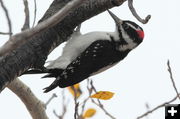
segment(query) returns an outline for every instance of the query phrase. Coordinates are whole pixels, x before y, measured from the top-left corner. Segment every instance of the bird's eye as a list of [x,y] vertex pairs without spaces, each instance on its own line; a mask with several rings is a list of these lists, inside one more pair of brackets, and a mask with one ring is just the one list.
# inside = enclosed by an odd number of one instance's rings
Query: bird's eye
[[130,28],[129,27],[129,25],[125,24],[123,24],[123,28],[126,29]]

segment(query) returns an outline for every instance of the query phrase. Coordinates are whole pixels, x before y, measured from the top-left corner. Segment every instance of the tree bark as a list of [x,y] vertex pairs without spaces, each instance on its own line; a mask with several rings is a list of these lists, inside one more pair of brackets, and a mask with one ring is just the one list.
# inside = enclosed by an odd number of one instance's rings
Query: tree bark
[[[68,39],[73,32],[74,28],[81,23],[86,20],[102,12],[115,6],[118,6],[122,4],[122,3],[127,0],[88,0],[81,5],[77,8],[69,13],[61,22],[50,28],[32,37],[29,41],[18,47],[11,52],[10,51],[7,55],[0,58],[0,91],[2,91],[6,86],[23,72],[30,68],[42,68],[46,60],[49,53],[60,44]],[[43,17],[39,22],[41,22],[48,18],[54,14],[70,1],[71,0],[54,0],[53,2],[48,9]]]
[[28,87],[22,82],[18,79],[14,80],[13,79],[12,83],[10,83],[7,87],[18,96],[25,105],[27,109],[31,115],[33,119],[48,119],[47,114],[46,116],[45,108],[46,108],[45,104],[38,99],[33,93],[30,89],[29,87]]

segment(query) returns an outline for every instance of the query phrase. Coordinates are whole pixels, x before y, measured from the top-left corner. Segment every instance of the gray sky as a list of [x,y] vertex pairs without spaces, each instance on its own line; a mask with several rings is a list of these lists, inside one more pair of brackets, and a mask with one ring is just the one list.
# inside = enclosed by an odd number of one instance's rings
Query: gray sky
[[[171,99],[175,96],[175,92],[172,86],[166,64],[168,59],[170,60],[173,74],[179,91],[180,89],[180,58],[179,54],[180,48],[179,46],[180,42],[179,36],[180,30],[180,17],[178,12],[180,11],[180,0],[174,0],[138,0],[134,1],[134,5],[141,17],[144,17],[149,14],[153,16],[147,25],[140,24],[132,15],[125,2],[122,6],[114,8],[111,11],[116,14],[119,18],[131,20],[142,26],[145,32],[145,38],[142,44],[134,50],[121,62],[109,70],[95,76],[91,77],[93,79],[94,83],[98,90],[105,90],[114,92],[115,96],[111,100],[103,101],[103,103],[110,113],[119,119],[119,118],[126,119],[133,119],[145,112],[146,112],[145,103],[149,104],[151,108]],[[49,93],[47,94],[42,93],[42,89],[50,84],[54,80],[46,79],[40,79],[41,75],[31,75],[29,76],[23,76],[19,78],[28,85],[32,90],[42,101],[46,101],[54,92],[60,97],[52,101],[47,110],[48,114],[51,119],[57,119],[52,113],[53,108],[60,113],[60,105],[61,89],[57,88]],[[12,92],[6,89],[0,94],[0,115],[2,119],[10,119],[15,117],[18,119],[24,118],[29,119],[31,118],[26,110],[24,105],[21,102]],[[105,12],[83,23],[81,31],[85,33],[93,31],[113,31],[115,25],[112,19],[107,12]],[[24,18],[22,0],[4,0],[5,4],[8,8],[12,22],[13,32],[15,33],[20,32]],[[38,6],[37,19],[40,19],[41,17],[47,9],[52,0],[38,0]],[[7,31],[7,27],[6,20],[2,11],[0,8],[0,31]],[[164,119],[164,108],[162,108],[150,115],[150,119]],[[59,56],[59,52],[61,52],[61,47],[56,48],[48,58],[49,61]],[[103,111],[98,111],[97,115],[92,119],[105,118]],[[73,110],[71,106],[68,110],[72,113],[66,117],[69,119],[73,119]],[[8,39],[4,36],[0,36],[1,41],[0,46]],[[86,107],[93,107],[99,110],[99,108],[94,105],[89,105]],[[33,10],[33,1],[30,1],[30,8]],[[33,12],[31,10],[31,24],[33,17]],[[81,85],[86,85],[86,81],[82,81]],[[71,99],[69,105],[73,105],[73,99]],[[71,95],[66,91],[67,96],[71,97]],[[88,95],[86,94],[82,98]],[[84,91],[85,87],[83,87]]]

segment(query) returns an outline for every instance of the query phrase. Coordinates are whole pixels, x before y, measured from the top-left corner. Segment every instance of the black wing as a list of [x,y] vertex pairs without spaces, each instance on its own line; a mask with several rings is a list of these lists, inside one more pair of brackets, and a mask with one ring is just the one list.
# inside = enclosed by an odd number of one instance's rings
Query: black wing
[[[98,40],[91,44],[85,51],[81,53],[81,55],[77,57],[74,61],[70,63],[67,67],[62,73],[56,80],[55,82],[57,83],[57,82],[59,83],[55,85],[62,87],[61,88],[73,85],[82,81],[90,76],[94,73],[98,72],[101,69],[105,67],[113,64],[116,63],[124,58],[128,53],[128,51],[126,52],[121,52],[117,50],[116,49],[116,45],[114,42],[106,40]],[[48,91],[52,90],[51,89],[49,85]],[[53,88],[55,84],[56,83],[53,83]]]

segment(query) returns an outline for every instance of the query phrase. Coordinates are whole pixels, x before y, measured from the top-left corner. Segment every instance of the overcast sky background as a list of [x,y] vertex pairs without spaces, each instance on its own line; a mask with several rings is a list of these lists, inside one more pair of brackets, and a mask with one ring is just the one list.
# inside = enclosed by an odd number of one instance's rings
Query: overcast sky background
[[[114,97],[110,100],[106,101],[102,101],[103,103],[110,113],[118,119],[134,119],[138,116],[146,112],[145,104],[148,103],[151,109],[158,105],[173,98],[176,95],[171,82],[167,68],[167,60],[170,60],[175,81],[179,91],[180,89],[180,46],[179,48],[180,41],[179,37],[180,31],[180,17],[179,13],[180,9],[180,0],[135,0],[134,5],[140,15],[144,18],[147,15],[151,13],[152,17],[148,24],[144,25],[138,22],[132,15],[126,3],[119,7],[111,9],[112,12],[116,14],[119,18],[131,20],[142,26],[145,32],[145,38],[142,44],[134,50],[121,62],[112,68],[102,73],[92,77],[94,84],[97,88],[97,90],[107,90],[115,93]],[[61,109],[61,89],[57,88],[49,93],[44,94],[42,89],[50,84],[53,80],[39,78],[44,75],[30,75],[20,77],[21,80],[28,85],[40,100],[46,102],[53,93],[57,93],[58,98],[54,99],[48,107],[47,112],[50,118],[51,119],[57,119],[52,112],[53,108],[59,113]],[[31,117],[23,104],[16,95],[13,94],[7,87],[0,95],[0,119],[11,119],[15,117],[18,119],[31,119]],[[114,31],[114,22],[107,12],[102,13],[90,19],[83,23],[81,31],[85,33],[93,31]],[[8,9],[12,22],[13,33],[21,32],[20,31],[24,21],[24,9],[22,0],[3,0]],[[37,0],[37,21],[39,20],[48,8],[52,0]],[[6,19],[0,7],[0,31],[8,31]],[[150,115],[149,114],[149,119],[164,119],[164,107]],[[94,105],[90,104],[86,108],[92,107],[98,109],[97,115],[92,118],[94,119],[108,119],[100,109]],[[59,56],[62,47],[59,47],[53,51],[48,58],[48,60],[52,60]],[[71,106],[67,109],[71,113],[66,116],[67,119],[73,119],[73,114],[74,108]],[[0,35],[0,47],[8,40],[7,36]],[[32,23],[34,6],[33,1],[29,1],[31,12],[31,25]],[[70,105],[74,104],[73,99],[67,90],[66,94],[70,99]],[[82,81],[81,85],[86,85],[86,81]],[[174,102],[179,104],[179,101]],[[85,90],[85,87],[81,87]]]

